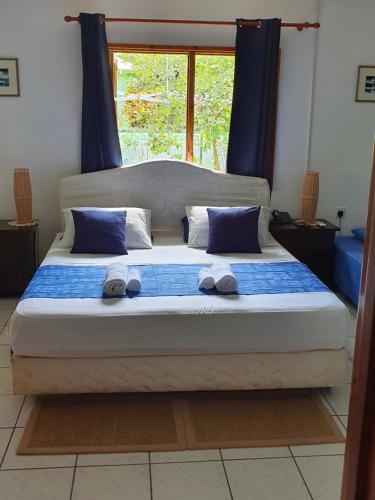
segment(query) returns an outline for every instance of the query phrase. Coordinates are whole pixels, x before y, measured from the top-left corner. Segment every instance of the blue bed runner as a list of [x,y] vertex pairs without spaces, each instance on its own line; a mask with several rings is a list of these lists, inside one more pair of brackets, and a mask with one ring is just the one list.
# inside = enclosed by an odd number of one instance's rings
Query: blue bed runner
[[[282,263],[248,263],[230,264],[238,280],[238,289],[235,295],[250,295],[329,291],[328,289],[305,265],[298,262],[284,262]],[[106,273],[106,266],[79,266],[47,265],[39,268],[24,293],[21,299],[36,298],[103,298],[103,285]],[[129,266],[129,269],[134,268],[139,269],[142,277],[142,287],[139,293],[127,292],[127,297],[189,296],[198,295],[223,295],[215,290],[201,291],[198,287],[198,273],[200,269],[208,266],[201,264],[188,264],[184,265],[166,264],[151,265]]]

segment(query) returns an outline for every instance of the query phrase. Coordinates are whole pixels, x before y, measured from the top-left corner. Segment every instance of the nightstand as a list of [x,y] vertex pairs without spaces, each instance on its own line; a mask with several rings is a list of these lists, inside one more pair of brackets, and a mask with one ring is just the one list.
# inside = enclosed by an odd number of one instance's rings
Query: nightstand
[[274,238],[294,256],[300,261],[304,263],[329,287],[333,287],[333,257],[335,233],[340,229],[325,219],[318,219],[327,225],[323,227],[308,227],[298,226],[294,224],[275,224],[272,220],[269,229]]
[[24,291],[28,283],[38,267],[38,226],[17,227],[8,225],[8,221],[0,220],[0,296],[20,296]]

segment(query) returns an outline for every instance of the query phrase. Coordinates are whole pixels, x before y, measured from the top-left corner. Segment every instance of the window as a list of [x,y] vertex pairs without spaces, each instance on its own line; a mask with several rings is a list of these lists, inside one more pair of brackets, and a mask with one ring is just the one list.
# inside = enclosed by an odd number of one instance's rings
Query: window
[[234,65],[234,50],[230,48],[168,47],[154,47],[122,45],[110,45],[109,50],[113,79],[119,135],[124,165],[150,159],[161,158],[185,159],[206,167],[221,171],[225,170],[233,87]]

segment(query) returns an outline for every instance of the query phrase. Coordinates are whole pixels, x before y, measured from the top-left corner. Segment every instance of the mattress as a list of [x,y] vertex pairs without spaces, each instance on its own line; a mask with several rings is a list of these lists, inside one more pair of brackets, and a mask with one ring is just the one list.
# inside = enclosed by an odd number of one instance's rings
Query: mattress
[[364,248],[364,242],[354,237],[348,236],[338,237],[335,240],[335,258],[334,281],[340,291],[346,295],[355,305],[358,305],[360,289],[362,264]]
[[[219,295],[183,297],[179,296],[114,299],[49,299],[31,298],[20,301],[10,321],[9,332],[11,346],[15,355],[41,357],[72,357],[151,356],[253,353],[262,352],[295,352],[322,349],[340,349],[344,347],[347,333],[348,311],[342,302],[331,292],[310,292],[261,295],[223,296]],[[252,262],[275,262],[296,261],[280,244],[262,248],[262,254],[241,254],[209,255],[202,249],[190,248],[183,244],[180,235],[159,233],[155,235],[153,249],[130,250],[127,256],[97,256],[70,254],[68,249],[60,249],[58,235],[41,265],[106,265],[112,261],[124,260],[127,264],[202,263],[227,262],[231,263]]]
[[15,394],[32,394],[142,392],[149,392],[213,390],[239,390],[314,387],[329,387],[342,384],[345,372],[347,354],[345,349],[335,350],[324,350],[282,353],[223,354],[188,356],[163,356],[88,358],[60,358],[13,356],[12,363],[13,390]]

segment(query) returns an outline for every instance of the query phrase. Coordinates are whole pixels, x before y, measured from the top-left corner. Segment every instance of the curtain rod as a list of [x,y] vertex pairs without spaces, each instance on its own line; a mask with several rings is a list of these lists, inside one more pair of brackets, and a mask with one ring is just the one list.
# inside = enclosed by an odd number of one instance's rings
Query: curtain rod
[[[100,22],[116,22],[139,23],[185,24],[202,25],[236,26],[238,23],[231,21],[218,21],[196,20],[177,20],[155,19],[126,18],[110,18],[102,17]],[[281,23],[281,27],[291,28],[295,28],[299,31],[310,28],[319,29],[320,27],[320,23],[314,23],[304,22],[302,23]],[[261,28],[262,24],[260,20],[258,21],[246,21],[240,22],[240,25],[245,26],[256,26],[257,28]],[[66,22],[79,21],[79,17],[75,17],[67,15],[63,18]]]

